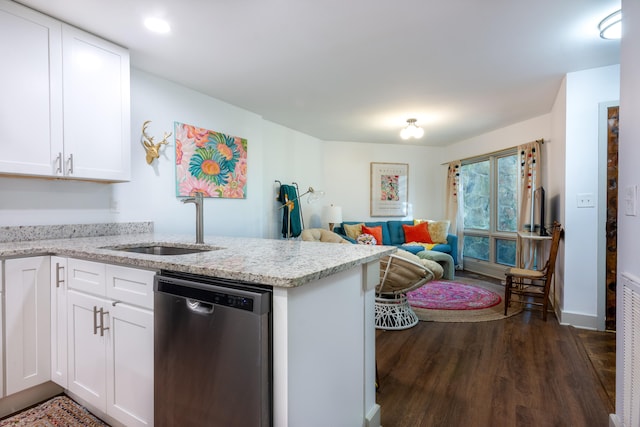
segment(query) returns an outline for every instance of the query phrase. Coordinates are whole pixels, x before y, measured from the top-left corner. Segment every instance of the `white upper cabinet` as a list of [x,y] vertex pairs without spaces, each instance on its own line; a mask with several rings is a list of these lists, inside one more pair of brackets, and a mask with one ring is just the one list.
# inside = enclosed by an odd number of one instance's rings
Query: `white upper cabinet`
[[120,181],[130,180],[130,118],[129,55],[127,50],[67,25],[63,25],[64,141],[65,175],[75,178]]
[[38,176],[114,182],[130,180],[130,75],[128,50],[8,0],[0,0],[0,40],[11,40],[11,43],[0,43],[0,58],[4,59],[0,71],[0,133],[0,174]]
[[9,1],[0,0],[0,57],[3,63],[0,69],[0,165],[0,172],[12,174],[39,175],[54,175],[56,167],[56,154],[62,152],[62,51],[61,25],[58,21]]

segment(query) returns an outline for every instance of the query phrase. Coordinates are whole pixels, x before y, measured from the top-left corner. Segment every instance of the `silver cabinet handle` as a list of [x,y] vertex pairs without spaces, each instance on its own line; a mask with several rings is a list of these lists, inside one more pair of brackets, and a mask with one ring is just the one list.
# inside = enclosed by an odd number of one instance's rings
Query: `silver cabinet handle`
[[64,266],[60,266],[60,264],[58,263],[56,263],[56,288],[59,288],[61,283],[63,283],[66,281],[63,279],[61,279],[60,275],[60,271],[63,270],[64,270]]
[[93,309],[93,334],[96,335],[99,327],[98,326],[97,319],[98,311],[97,306],[94,306]]
[[73,154],[70,154],[68,160],[68,167],[67,171],[68,175],[72,175],[73,173]]
[[63,173],[62,168],[62,162],[63,164],[62,156],[62,152],[59,152],[57,157],[56,160],[57,166],[55,172],[57,174],[61,174]]
[[109,314],[109,312],[108,311],[104,311],[101,307],[99,311],[100,315],[100,335],[101,337],[104,336],[104,331],[109,329],[111,328],[107,326],[106,328],[104,325],[104,315]]
[[[104,336],[104,331],[110,329],[110,327],[104,327],[104,316],[110,313],[102,308],[98,309],[96,305],[93,308],[93,323],[94,321],[93,330],[93,335],[97,335],[99,329],[100,332],[100,337]],[[100,322],[98,325],[98,314],[100,318]]]

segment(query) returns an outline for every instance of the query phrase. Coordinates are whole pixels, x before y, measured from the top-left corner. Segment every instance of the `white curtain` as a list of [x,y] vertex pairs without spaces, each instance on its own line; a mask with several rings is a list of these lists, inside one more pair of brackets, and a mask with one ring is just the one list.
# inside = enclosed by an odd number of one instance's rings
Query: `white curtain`
[[458,235],[458,247],[451,249],[457,251],[458,264],[456,267],[461,269],[463,265],[463,255],[462,251],[464,234],[463,234],[464,229],[463,216],[463,196],[461,186],[462,182],[460,179],[461,165],[461,161],[454,161],[448,164],[446,207],[445,217],[450,221],[450,233]]
[[[525,225],[534,225],[536,207],[533,199],[535,188],[542,186],[540,181],[542,176],[540,172],[541,164],[541,141],[536,141],[518,146],[518,151],[520,158],[521,176],[520,185],[521,189],[520,193],[521,197],[518,221],[518,231],[525,231]],[[528,263],[524,263],[525,255],[530,253],[533,248],[529,246],[533,243],[530,239],[519,239],[521,242],[520,252],[521,264],[527,266]],[[533,261],[530,255],[529,263]]]

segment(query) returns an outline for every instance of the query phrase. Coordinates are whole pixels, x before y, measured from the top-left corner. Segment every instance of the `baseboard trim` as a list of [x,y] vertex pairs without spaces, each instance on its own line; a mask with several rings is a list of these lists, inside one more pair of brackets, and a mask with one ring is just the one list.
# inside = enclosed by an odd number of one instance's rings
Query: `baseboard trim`
[[379,404],[374,404],[367,415],[366,414],[365,425],[367,427],[381,427],[381,414],[380,410],[381,408]]
[[52,397],[62,393],[63,389],[55,383],[49,381],[25,390],[3,397],[0,401],[0,417],[4,417],[23,410],[29,407],[47,400]]
[[623,427],[623,423],[621,419],[616,415],[618,414],[610,414],[609,419],[609,427]]
[[570,325],[582,329],[594,330],[598,330],[599,320],[597,316],[578,313],[574,313],[566,311],[561,311],[558,319],[561,325]]
[[505,280],[505,272],[509,267],[504,265],[492,264],[482,261],[471,259],[466,259],[464,262],[464,266],[463,270],[495,278],[501,280]]

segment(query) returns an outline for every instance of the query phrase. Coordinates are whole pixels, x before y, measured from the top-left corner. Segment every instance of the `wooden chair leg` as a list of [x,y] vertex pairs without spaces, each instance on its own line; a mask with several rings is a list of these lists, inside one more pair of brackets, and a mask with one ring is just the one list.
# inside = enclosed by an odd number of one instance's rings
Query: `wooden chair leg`
[[547,319],[547,314],[549,295],[549,283],[545,283],[544,292],[544,298],[542,308],[543,306],[543,320],[546,321]]
[[512,280],[512,276],[508,275],[507,275],[506,279],[505,288],[504,315],[506,316],[510,304],[511,292]]

